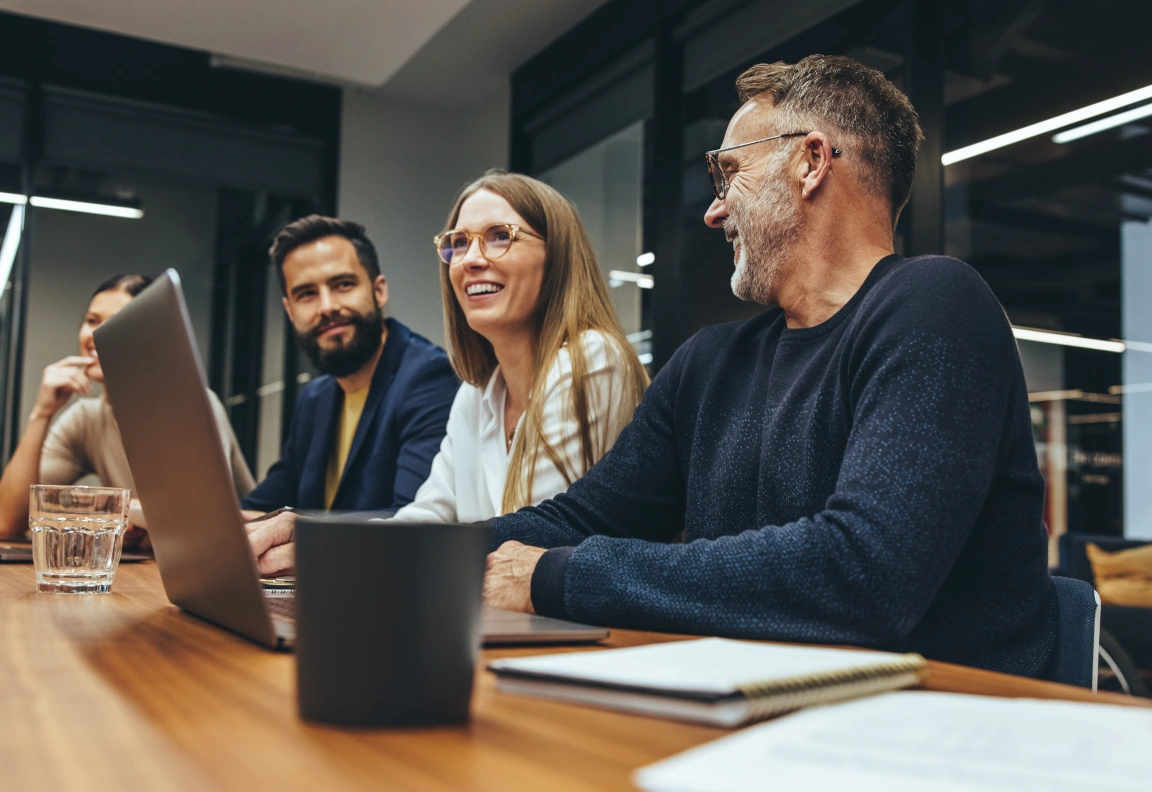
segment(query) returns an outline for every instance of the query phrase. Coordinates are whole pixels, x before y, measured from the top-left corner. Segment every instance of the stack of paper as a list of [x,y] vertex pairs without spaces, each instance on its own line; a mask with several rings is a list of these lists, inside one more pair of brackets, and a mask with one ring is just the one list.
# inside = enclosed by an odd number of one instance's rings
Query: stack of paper
[[1047,792],[1152,791],[1152,710],[1095,704],[999,698],[923,692],[899,692],[811,709],[766,723],[691,750],[638,771],[633,782],[648,792],[735,792],[777,790],[880,792],[1042,791]]

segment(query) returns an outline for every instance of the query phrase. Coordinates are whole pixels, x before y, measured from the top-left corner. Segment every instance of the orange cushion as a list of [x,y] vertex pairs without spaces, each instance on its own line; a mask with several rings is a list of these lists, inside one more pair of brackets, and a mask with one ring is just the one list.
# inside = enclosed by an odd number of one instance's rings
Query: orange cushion
[[1106,552],[1093,543],[1087,543],[1086,552],[1094,574],[1097,590],[1104,604],[1152,608],[1152,544],[1112,553]]

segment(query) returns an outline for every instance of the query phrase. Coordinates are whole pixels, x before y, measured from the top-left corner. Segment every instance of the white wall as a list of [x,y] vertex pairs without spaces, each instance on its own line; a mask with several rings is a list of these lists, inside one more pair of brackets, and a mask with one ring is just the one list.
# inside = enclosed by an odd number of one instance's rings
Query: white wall
[[338,211],[341,218],[363,223],[379,253],[382,271],[388,280],[390,291],[389,314],[440,345],[444,342],[438,268],[431,238],[441,230],[459,189],[489,168],[507,166],[509,97],[507,88],[467,109],[431,108],[355,89],[344,90]]
[[179,271],[202,358],[206,361],[210,342],[212,281],[217,215],[217,192],[211,189],[138,184],[138,192],[145,214],[140,220],[107,217],[48,209],[35,209],[30,231],[30,266],[28,316],[20,411],[22,427],[34,403],[44,367],[66,356],[78,354],[78,332],[93,290],[100,282],[116,274],[136,273],[154,276],[170,266]]

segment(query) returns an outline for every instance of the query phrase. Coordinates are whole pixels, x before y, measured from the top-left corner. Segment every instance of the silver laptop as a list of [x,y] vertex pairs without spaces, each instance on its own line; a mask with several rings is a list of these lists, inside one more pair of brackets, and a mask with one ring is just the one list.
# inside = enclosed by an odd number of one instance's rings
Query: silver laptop
[[[167,598],[180,608],[268,647],[291,648],[296,632],[291,616],[293,593],[282,589],[265,590],[259,580],[222,443],[213,416],[206,383],[178,274],[170,269],[94,333],[107,389],[146,518]],[[485,607],[481,627],[485,645],[590,642],[608,637],[605,629]]]

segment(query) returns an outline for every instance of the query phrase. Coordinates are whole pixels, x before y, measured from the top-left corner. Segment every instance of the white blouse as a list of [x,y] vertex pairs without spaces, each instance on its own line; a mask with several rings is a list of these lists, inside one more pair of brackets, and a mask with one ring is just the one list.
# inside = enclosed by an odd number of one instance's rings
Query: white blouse
[[[511,454],[505,441],[504,412],[507,393],[504,379],[498,367],[483,390],[468,384],[461,385],[453,404],[440,450],[433,462],[428,480],[419,488],[414,501],[398,511],[392,521],[469,523],[499,517]],[[587,366],[586,385],[588,391],[590,430],[599,457],[613,445],[623,428],[631,421],[635,405],[626,403],[623,397],[628,374],[621,356],[632,350],[618,350],[615,343],[598,331],[586,331],[581,337]],[[565,344],[547,375],[544,391],[543,434],[569,464],[577,479],[586,473],[581,458],[578,429],[571,398],[572,376],[570,355]],[[544,451],[539,452],[532,484],[531,506],[567,490],[569,484]]]

